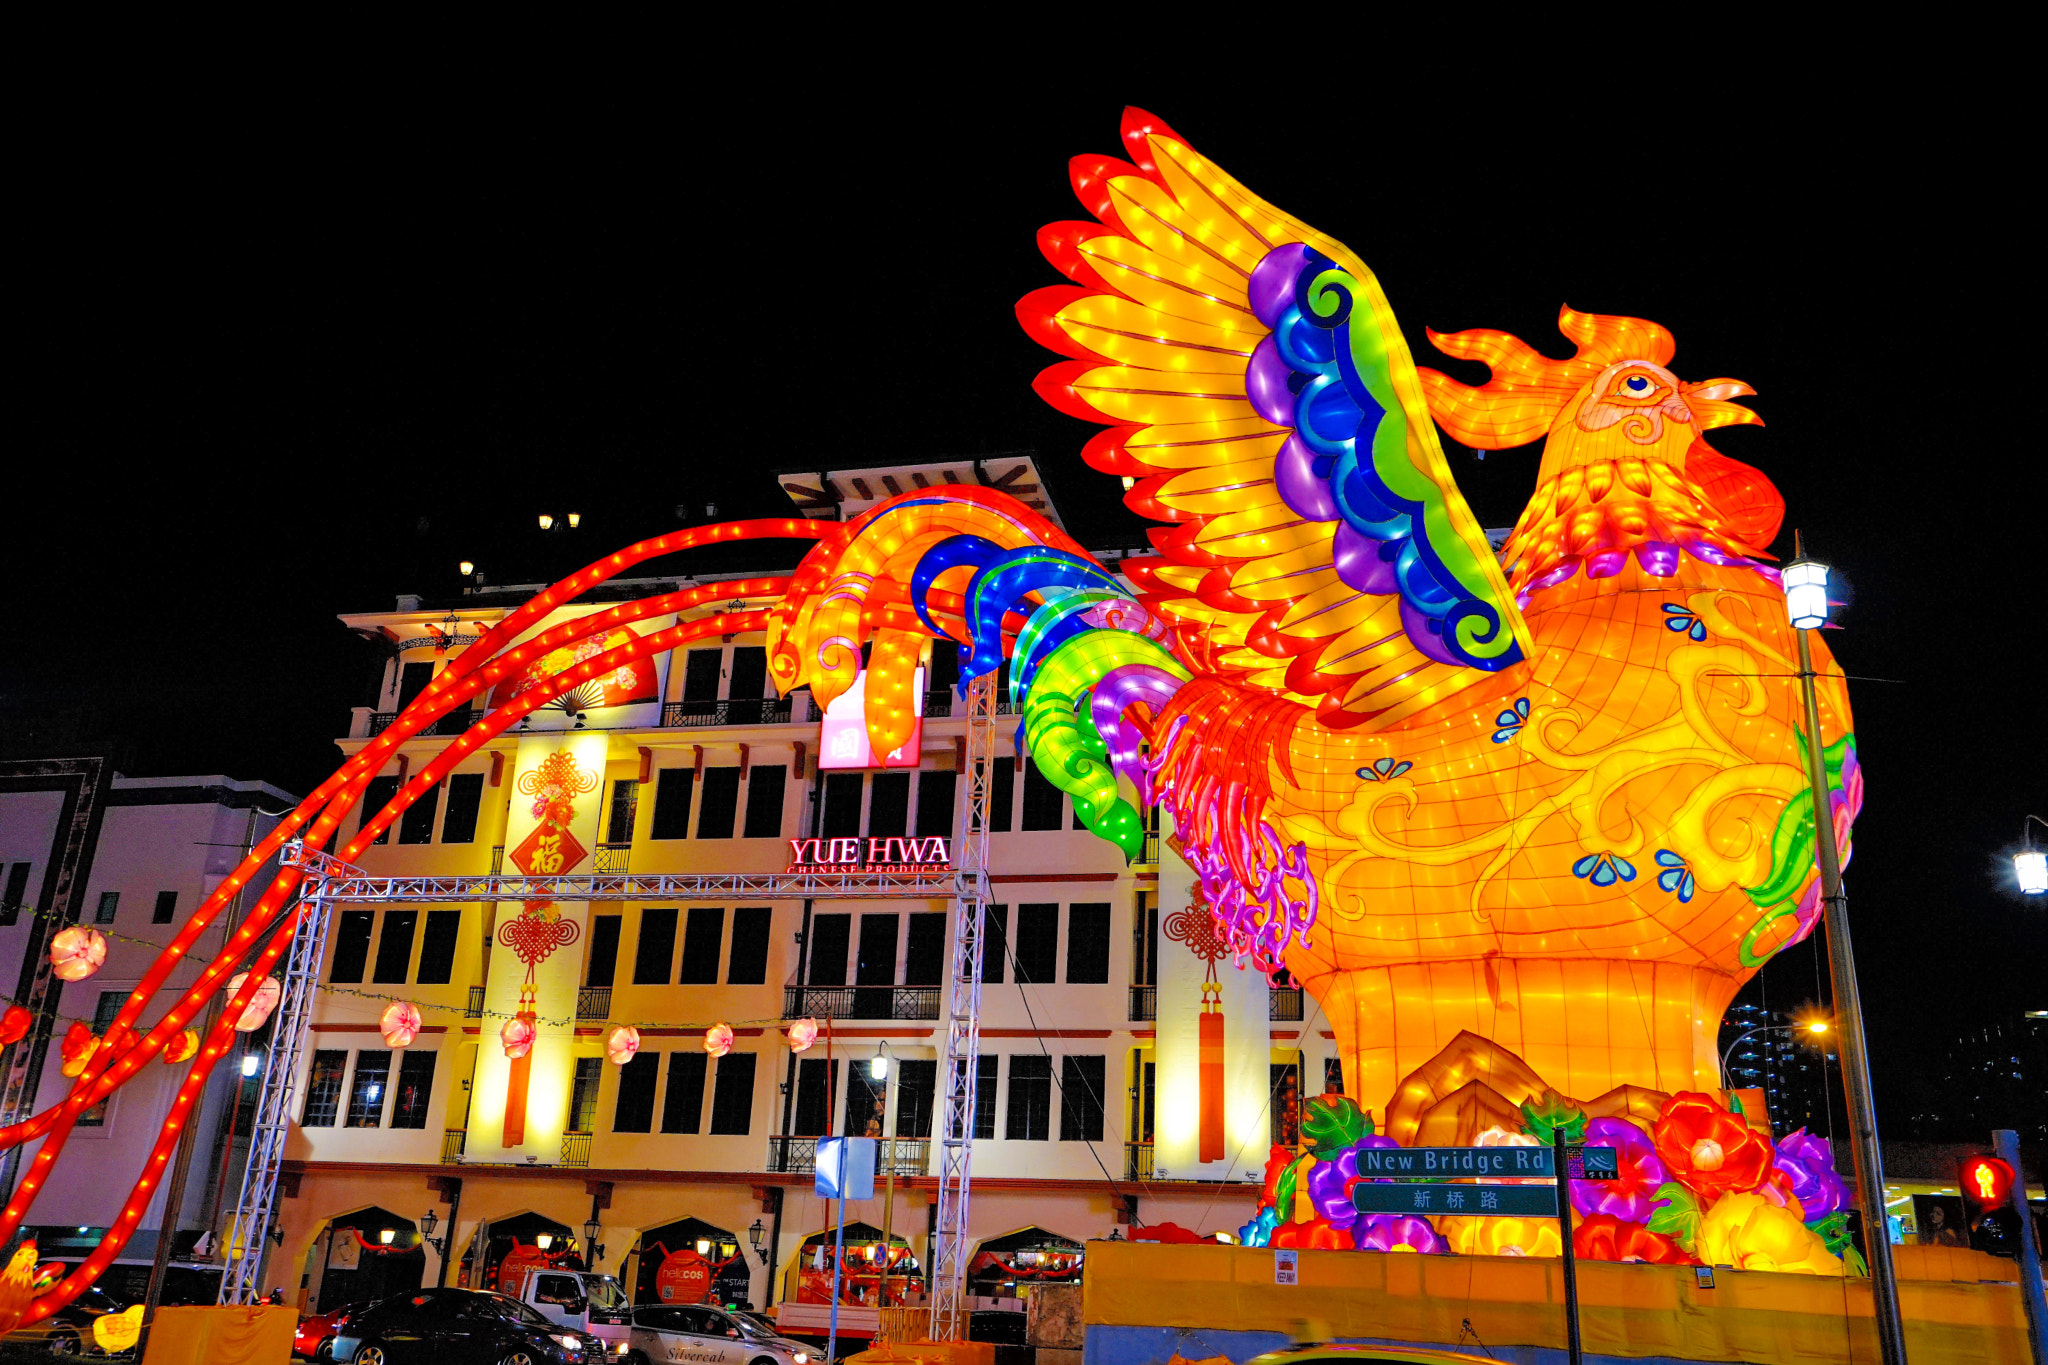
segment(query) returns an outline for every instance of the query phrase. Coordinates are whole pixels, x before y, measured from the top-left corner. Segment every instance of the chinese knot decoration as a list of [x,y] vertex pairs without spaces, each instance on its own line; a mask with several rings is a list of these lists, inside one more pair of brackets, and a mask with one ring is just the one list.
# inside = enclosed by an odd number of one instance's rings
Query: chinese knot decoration
[[[524,1143],[527,1091],[530,1078],[530,1051],[537,1034],[537,968],[558,950],[578,940],[578,923],[563,919],[551,900],[538,899],[525,902],[519,915],[499,927],[496,941],[510,949],[526,968],[515,1016],[507,1025],[502,1041],[513,1064],[508,1089],[503,1145],[513,1148]],[[581,771],[573,754],[565,750],[544,756],[537,767],[519,776],[517,790],[532,799],[531,812],[537,824],[511,855],[516,866],[529,876],[556,876],[569,874],[588,854],[571,832],[577,798],[597,789],[598,776]]]
[[1224,1105],[1225,1037],[1217,963],[1229,949],[1218,932],[1215,918],[1199,903],[1166,916],[1161,931],[1170,940],[1183,943],[1206,967],[1198,1029],[1198,1159],[1203,1162],[1222,1160],[1226,1157]]

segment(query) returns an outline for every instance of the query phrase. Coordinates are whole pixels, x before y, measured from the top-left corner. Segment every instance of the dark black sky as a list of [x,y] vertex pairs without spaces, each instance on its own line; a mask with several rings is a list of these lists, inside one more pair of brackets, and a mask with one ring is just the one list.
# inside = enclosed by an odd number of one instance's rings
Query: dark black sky
[[[1076,454],[1094,428],[1050,412],[1027,385],[1050,360],[1013,323],[1013,300],[1058,278],[1032,244],[1041,223],[1082,216],[1065,184],[1068,155],[1115,151],[1121,105],[1147,106],[1255,190],[1349,244],[1375,267],[1421,358],[1424,328],[1505,327],[1557,355],[1557,306],[1649,316],[1675,331],[1680,375],[1746,379],[1769,426],[1715,437],[1777,482],[1811,548],[1832,561],[1854,601],[1832,641],[1853,686],[1869,793],[1849,882],[1882,1087],[1893,1107],[1957,1016],[2047,1006],[2048,910],[2010,895],[2007,855],[2039,793],[2044,741],[2036,242],[2005,187],[2029,157],[1966,74],[1904,87],[1895,62],[1684,65],[1649,47],[1620,75],[1519,80],[1446,65],[1399,87],[1246,98],[1227,80],[1149,75],[1120,88],[982,73],[944,88],[870,69],[841,78],[781,71],[770,87],[701,75],[644,98],[502,87],[473,97],[396,89],[128,109],[54,128],[52,167],[13,197],[23,245],[6,266],[14,639],[0,656],[0,705],[13,747],[110,734],[135,772],[227,772],[305,790],[331,769],[345,708],[364,701],[371,659],[334,613],[389,606],[395,592],[452,592],[457,559],[473,558],[501,583],[575,567],[533,527],[537,510],[581,510],[586,557],[675,526],[676,503],[715,500],[726,518],[787,509],[768,471],[1034,448],[1071,525],[1086,541],[1134,542],[1140,527]],[[1529,451],[1453,465],[1483,523],[1509,525],[1534,478]]]

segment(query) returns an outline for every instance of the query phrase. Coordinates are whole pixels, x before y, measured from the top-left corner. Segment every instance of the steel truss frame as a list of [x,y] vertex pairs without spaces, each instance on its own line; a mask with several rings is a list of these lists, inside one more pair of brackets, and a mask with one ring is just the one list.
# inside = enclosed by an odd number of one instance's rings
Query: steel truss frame
[[990,892],[988,869],[989,793],[994,741],[994,682],[986,675],[969,685],[966,734],[968,800],[962,813],[955,868],[915,872],[802,872],[694,874],[609,874],[557,877],[487,875],[378,877],[295,840],[284,847],[279,862],[304,873],[300,917],[288,955],[245,1170],[224,1243],[227,1261],[219,1303],[257,1303],[306,1039],[335,904],[431,903],[524,901],[587,902],[719,897],[773,899],[951,899],[955,923],[949,1030],[942,1072],[948,1079],[943,1131],[937,1252],[931,1278],[934,1340],[964,1335],[963,1300],[968,1250],[968,1193],[978,1048],[982,929]]

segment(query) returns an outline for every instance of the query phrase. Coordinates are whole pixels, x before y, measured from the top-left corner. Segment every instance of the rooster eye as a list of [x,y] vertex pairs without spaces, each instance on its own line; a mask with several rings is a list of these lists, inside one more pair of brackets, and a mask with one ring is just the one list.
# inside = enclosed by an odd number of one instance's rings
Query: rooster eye
[[1624,392],[1631,396],[1647,396],[1653,388],[1653,383],[1647,376],[1640,374],[1633,374],[1626,377],[1621,384]]

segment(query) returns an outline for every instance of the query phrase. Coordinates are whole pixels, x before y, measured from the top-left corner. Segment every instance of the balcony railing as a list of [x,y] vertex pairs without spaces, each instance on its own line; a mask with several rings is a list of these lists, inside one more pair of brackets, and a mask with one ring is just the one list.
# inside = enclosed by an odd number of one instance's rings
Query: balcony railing
[[1153,1175],[1154,1144],[1150,1142],[1125,1143],[1126,1155],[1125,1180],[1150,1180]]
[[469,989],[465,1014],[465,1018],[480,1019],[483,1015],[486,989],[484,985],[471,985]]
[[609,1019],[613,987],[583,987],[578,990],[577,1017],[578,1022],[603,1022]]
[[857,1019],[934,1020],[939,1017],[941,988],[937,986],[786,986],[783,1017],[787,1019],[814,1018]]
[[1128,987],[1130,992],[1128,1018],[1132,1021],[1146,1021],[1155,1020],[1157,1016],[1157,985],[1141,985],[1135,984]]
[[[878,1140],[876,1175],[885,1176],[892,1174],[901,1177],[921,1176],[927,1173],[930,1138],[897,1137]],[[768,1171],[774,1173],[811,1173],[815,1171],[817,1137],[769,1135]]]
[[593,1135],[588,1132],[572,1132],[564,1132],[561,1147],[561,1162],[562,1167],[588,1168],[591,1160],[592,1142]]
[[441,1164],[458,1164],[465,1150],[466,1138],[466,1129],[446,1129],[444,1133],[444,1139],[440,1157]]
[[595,854],[594,872],[598,874],[625,874],[630,872],[631,843],[599,844]]
[[490,869],[491,875],[502,875],[503,871],[505,848],[501,846],[494,846],[491,852],[491,864]]
[[1304,994],[1300,987],[1285,988],[1275,987],[1269,990],[1269,1021],[1288,1022],[1301,1022],[1304,1018]]
[[666,728],[703,728],[733,725],[785,724],[814,722],[820,718],[807,691],[786,697],[756,698],[733,698],[704,701],[665,702],[662,709],[662,726]]
[[[447,714],[422,729],[419,733],[428,736],[459,736],[487,714],[480,710],[462,710]],[[399,712],[374,712],[369,715],[364,737],[375,737],[394,723]]]

